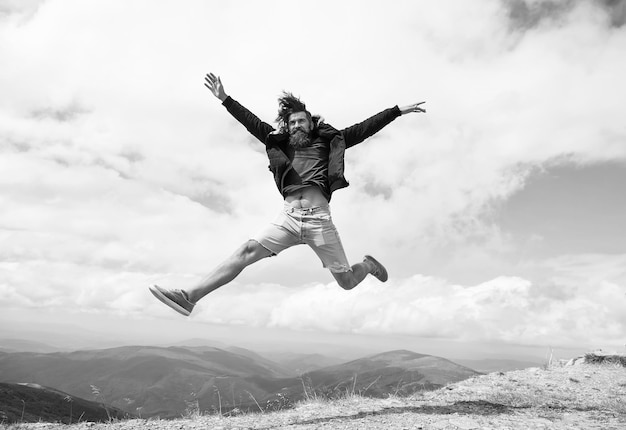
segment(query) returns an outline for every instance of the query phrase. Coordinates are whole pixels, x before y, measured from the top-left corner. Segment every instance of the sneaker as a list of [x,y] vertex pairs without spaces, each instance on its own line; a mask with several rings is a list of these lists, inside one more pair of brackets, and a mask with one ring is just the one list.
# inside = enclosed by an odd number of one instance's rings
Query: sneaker
[[158,286],[159,285],[154,285],[148,288],[154,296],[169,307],[183,315],[189,316],[196,304],[190,302],[186,293],[181,290],[168,290]]
[[382,282],[386,282],[388,279],[388,275],[387,271],[384,266],[373,257],[368,255],[364,256],[364,262],[369,262],[374,266],[374,270],[370,273]]

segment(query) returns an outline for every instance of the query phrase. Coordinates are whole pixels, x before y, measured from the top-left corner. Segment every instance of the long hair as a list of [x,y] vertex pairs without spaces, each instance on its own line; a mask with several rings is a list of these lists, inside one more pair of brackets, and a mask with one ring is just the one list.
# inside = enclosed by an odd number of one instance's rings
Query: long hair
[[281,132],[286,132],[288,129],[288,122],[291,114],[299,112],[305,112],[314,129],[320,119],[319,115],[312,116],[310,112],[306,109],[306,105],[300,99],[289,92],[283,91],[282,96],[278,98],[279,107],[276,121]]

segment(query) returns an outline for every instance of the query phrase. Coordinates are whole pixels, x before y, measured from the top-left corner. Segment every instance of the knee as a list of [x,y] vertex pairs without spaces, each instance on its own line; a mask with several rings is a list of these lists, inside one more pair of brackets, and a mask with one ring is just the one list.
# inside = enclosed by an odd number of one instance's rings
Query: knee
[[334,273],[334,276],[338,284],[342,289],[346,290],[350,290],[354,288],[358,284],[354,278],[351,272],[343,272],[341,273]]
[[347,291],[348,291],[356,287],[356,284],[352,282],[346,281],[342,282],[339,282],[339,286],[343,289]]
[[244,260],[249,256],[253,254],[255,248],[254,241],[250,240],[249,240],[243,244],[239,247],[235,253],[236,258],[240,260]]
[[235,253],[235,258],[243,264],[256,260],[263,257],[266,250],[256,241],[251,239],[242,245]]

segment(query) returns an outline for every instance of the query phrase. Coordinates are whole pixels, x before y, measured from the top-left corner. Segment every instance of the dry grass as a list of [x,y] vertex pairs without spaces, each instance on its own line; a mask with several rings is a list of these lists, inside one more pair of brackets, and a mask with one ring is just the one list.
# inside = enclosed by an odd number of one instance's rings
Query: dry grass
[[626,367],[626,355],[622,354],[608,354],[600,352],[593,352],[587,353],[584,357],[585,363],[594,364],[614,364]]
[[446,402],[465,401],[484,401],[516,409],[533,409],[556,412],[571,411],[594,411],[626,416],[626,368],[620,363],[604,360],[601,364],[586,363],[573,366],[553,365],[544,369],[535,368],[505,373],[494,373],[474,378],[451,385],[437,392],[426,394],[426,398],[437,398]]

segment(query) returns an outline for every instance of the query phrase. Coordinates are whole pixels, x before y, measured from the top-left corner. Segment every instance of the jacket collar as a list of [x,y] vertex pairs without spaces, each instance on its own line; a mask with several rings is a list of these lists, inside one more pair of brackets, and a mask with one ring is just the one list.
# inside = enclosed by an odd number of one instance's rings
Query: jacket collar
[[[323,122],[320,122],[317,127],[316,133],[320,138],[331,140],[336,137],[340,135],[340,132],[336,129],[328,124]],[[285,132],[281,133],[273,133],[268,136],[268,143],[280,145],[286,144],[289,139],[289,134]]]

